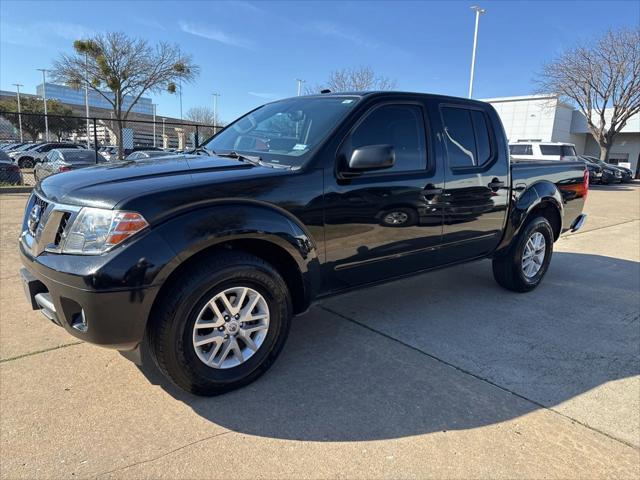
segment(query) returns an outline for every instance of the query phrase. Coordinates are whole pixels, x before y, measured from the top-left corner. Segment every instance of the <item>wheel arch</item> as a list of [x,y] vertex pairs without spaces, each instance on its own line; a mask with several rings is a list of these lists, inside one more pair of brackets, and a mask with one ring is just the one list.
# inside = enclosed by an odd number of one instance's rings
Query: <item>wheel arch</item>
[[320,285],[319,267],[316,245],[308,232],[298,223],[278,210],[259,205],[237,204],[217,205],[181,215],[167,222],[158,231],[176,252],[176,258],[165,266],[161,274],[162,284],[154,302],[158,301],[176,278],[192,264],[202,261],[211,255],[227,251],[241,251],[252,254],[268,262],[282,276],[290,291],[295,314],[306,310]]

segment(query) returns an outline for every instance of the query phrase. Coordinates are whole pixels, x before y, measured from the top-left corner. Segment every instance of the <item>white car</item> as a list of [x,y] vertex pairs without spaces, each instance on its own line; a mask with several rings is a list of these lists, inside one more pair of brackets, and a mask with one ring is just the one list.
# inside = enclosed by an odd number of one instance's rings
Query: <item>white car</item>
[[574,144],[557,142],[518,142],[509,144],[509,149],[511,158],[517,160],[569,160],[573,161],[578,160]]
[[51,149],[69,148],[76,149],[84,149],[85,146],[68,142],[47,142],[26,150],[12,151],[8,153],[8,154],[17,165],[21,168],[30,168],[34,167],[36,163],[41,162]]

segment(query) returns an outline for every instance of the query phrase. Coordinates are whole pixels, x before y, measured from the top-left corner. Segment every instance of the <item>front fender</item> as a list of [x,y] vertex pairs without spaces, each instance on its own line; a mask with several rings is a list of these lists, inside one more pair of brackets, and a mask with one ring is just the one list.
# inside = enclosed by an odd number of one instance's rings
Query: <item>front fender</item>
[[547,181],[541,181],[533,184],[521,191],[515,189],[512,200],[512,205],[502,241],[498,247],[496,253],[504,252],[510,246],[513,239],[517,236],[524,225],[527,218],[532,211],[542,205],[553,205],[558,211],[561,224],[560,231],[562,231],[562,225],[564,214],[563,202],[561,193],[554,183]]
[[176,254],[176,261],[167,264],[160,277],[166,279],[180,265],[196,254],[212,247],[237,240],[245,239],[266,241],[283,249],[294,260],[303,279],[305,296],[310,296],[317,291],[320,283],[316,243],[304,225],[288,212],[278,207],[258,201],[233,201],[221,202],[193,210],[173,218],[155,228]]

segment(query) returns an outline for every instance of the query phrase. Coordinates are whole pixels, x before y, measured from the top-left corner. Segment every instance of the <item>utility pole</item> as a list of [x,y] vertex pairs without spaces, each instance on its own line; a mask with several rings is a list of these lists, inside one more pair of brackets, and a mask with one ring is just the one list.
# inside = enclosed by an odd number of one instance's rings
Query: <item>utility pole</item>
[[86,138],[87,148],[90,148],[89,133],[89,107],[88,72],[88,55],[89,54],[85,53],[85,105],[86,127]]
[[469,87],[468,98],[472,98],[473,88],[474,74],[476,54],[479,19],[480,15],[485,13],[486,10],[478,6],[473,6],[469,7],[476,13],[475,20],[475,25],[473,45],[471,67]]
[[152,104],[153,114],[153,146],[156,147],[156,104],[154,103]]
[[306,82],[305,80],[301,79],[297,78],[299,79],[296,79],[297,85],[297,96],[301,96],[302,84]]
[[45,69],[37,69],[37,70],[42,72],[43,80],[43,98],[44,106],[45,128],[45,139],[48,143],[49,139],[48,116],[47,108],[46,87],[46,74],[47,70]]
[[19,124],[20,142],[23,142],[23,134],[21,116],[21,112],[20,91],[20,87],[24,85],[22,84],[17,83],[12,85],[16,86],[17,92],[17,100],[18,116]]
[[214,133],[216,133],[216,129],[218,121],[217,110],[217,99],[222,95],[214,91],[212,94],[214,102]]

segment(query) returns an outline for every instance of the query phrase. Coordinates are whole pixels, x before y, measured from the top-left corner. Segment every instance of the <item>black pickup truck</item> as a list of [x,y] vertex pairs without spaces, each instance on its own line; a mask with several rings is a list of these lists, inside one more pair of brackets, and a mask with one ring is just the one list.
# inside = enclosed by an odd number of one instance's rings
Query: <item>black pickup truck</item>
[[520,293],[535,289],[548,269],[554,243],[563,231],[580,228],[585,218],[581,211],[588,192],[588,173],[583,162],[510,162],[507,139],[495,110],[484,102],[435,95],[385,92],[299,96],[267,104],[238,119],[189,155],[111,164],[52,175],[38,185],[27,203],[20,240],[23,284],[32,307],[79,339],[120,350],[134,360],[144,343],[164,374],[183,389],[202,395],[218,394],[251,382],[273,365],[286,340],[292,316],[305,311],[315,299],[425,271],[491,257],[495,279],[503,287]]

